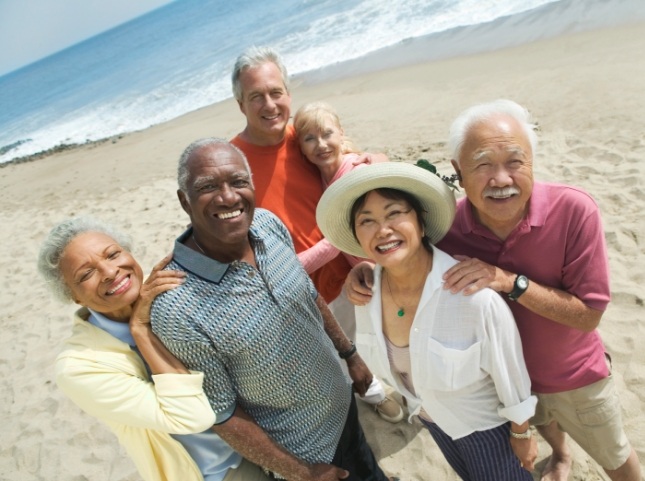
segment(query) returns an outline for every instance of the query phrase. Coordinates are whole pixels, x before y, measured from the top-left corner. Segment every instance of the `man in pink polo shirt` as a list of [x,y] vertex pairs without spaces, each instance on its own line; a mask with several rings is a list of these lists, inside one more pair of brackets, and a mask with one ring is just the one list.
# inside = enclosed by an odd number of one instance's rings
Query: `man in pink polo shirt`
[[[444,288],[469,295],[485,287],[494,289],[506,299],[516,319],[533,390],[539,401],[533,423],[554,451],[542,474],[542,481],[566,481],[571,467],[571,456],[565,437],[565,431],[603,468],[612,480],[640,481],[640,463],[624,432],[618,400],[610,370],[611,366],[597,327],[610,299],[608,260],[599,210],[593,199],[583,191],[569,186],[534,182],[532,166],[537,139],[528,110],[506,99],[468,108],[452,123],[449,142],[452,162],[467,197],[458,203],[455,220],[448,234],[437,246],[462,261],[446,272]],[[369,297],[369,272],[354,270],[350,276],[347,291],[352,301],[363,305]],[[527,433],[511,433],[515,437],[531,436]],[[367,275],[362,287],[358,281]]]

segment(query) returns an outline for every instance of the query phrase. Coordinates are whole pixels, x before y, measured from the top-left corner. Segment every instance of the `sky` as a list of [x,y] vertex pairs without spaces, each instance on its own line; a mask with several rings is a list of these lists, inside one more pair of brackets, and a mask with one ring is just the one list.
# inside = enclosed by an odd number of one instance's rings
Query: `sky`
[[173,0],[0,0],[0,75],[3,75],[54,53],[171,2]]

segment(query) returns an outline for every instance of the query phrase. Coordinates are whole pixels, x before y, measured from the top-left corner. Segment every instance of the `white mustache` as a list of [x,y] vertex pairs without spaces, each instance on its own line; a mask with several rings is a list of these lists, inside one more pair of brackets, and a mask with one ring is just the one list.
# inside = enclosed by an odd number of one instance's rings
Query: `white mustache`
[[484,190],[483,195],[486,198],[507,198],[513,195],[519,195],[520,193],[519,189],[513,185],[508,187],[500,188],[496,188],[488,187]]

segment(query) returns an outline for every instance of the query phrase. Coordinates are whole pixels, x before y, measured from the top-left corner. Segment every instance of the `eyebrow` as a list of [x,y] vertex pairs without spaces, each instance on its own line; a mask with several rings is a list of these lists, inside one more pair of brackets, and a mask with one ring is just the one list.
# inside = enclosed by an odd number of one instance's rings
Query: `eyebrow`
[[[73,276],[75,279],[79,273],[80,275],[80,271],[86,269],[92,261],[88,261],[86,262],[85,262],[80,266],[73,272]],[[117,243],[113,244],[111,244],[106,247],[101,253],[102,255],[106,255],[112,248],[119,248],[124,249]]]
[[[396,205],[401,205],[406,203],[406,201],[402,199],[398,200],[393,200],[384,206],[384,210],[386,210]],[[372,214],[372,211],[364,209],[359,210],[356,215],[365,214]]]
[[[493,152],[490,150],[482,150],[484,151],[477,152],[473,155],[472,160],[474,161],[478,161],[489,156]],[[525,156],[527,155],[522,148],[518,146],[509,146],[503,150],[507,152],[513,154],[519,154]]]
[[[199,186],[209,182],[218,183],[222,181],[222,179],[211,175],[201,176],[196,178],[193,183],[194,188]],[[242,179],[249,180],[251,177],[249,173],[245,170],[240,170],[240,171],[232,173],[230,175],[223,179],[225,181],[229,179],[235,180]]]
[[195,187],[197,187],[206,183],[216,181],[216,180],[214,176],[202,176],[198,177],[194,180],[193,185]]

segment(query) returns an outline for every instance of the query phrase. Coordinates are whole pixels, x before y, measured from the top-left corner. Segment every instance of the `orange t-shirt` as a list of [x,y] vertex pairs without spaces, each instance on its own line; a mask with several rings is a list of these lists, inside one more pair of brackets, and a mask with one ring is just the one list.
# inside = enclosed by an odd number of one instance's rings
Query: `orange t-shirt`
[[[291,234],[296,252],[301,252],[311,247],[323,238],[315,219],[316,206],[322,194],[322,188],[319,169],[305,159],[301,153],[293,126],[289,125],[284,139],[280,144],[272,146],[259,146],[243,141],[239,135],[230,141],[245,153],[249,162],[255,187],[256,206],[269,210],[280,218]],[[350,269],[349,265],[343,256],[340,255],[310,275],[318,291],[328,303],[334,300],[340,293],[344,281]]]

